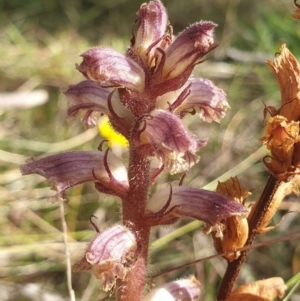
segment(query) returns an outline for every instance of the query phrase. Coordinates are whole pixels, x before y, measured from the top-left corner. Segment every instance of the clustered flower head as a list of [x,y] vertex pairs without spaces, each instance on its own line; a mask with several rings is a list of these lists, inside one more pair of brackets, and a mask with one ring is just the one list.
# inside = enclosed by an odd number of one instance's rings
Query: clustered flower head
[[209,22],[200,22],[192,25],[181,33],[175,38],[168,23],[166,10],[160,1],[152,1],[141,5],[130,46],[124,55],[108,47],[95,47],[82,54],[83,62],[76,67],[88,80],[72,86],[65,93],[69,100],[68,115],[73,116],[82,114],[85,125],[90,126],[94,121],[94,117],[96,113],[104,114],[108,116],[113,127],[116,131],[121,133],[129,140],[133,137],[135,147],[142,149],[149,156],[157,156],[165,168],[169,169],[172,174],[185,171],[198,162],[199,156],[195,153],[206,144],[207,139],[199,139],[188,131],[180,119],[189,113],[198,113],[206,122],[218,121],[223,117],[228,106],[224,92],[208,80],[191,77],[191,73],[196,64],[200,63],[202,58],[217,46],[213,34],[216,24]]
[[[130,174],[131,169],[143,175],[149,173],[149,186],[155,182],[159,173],[166,169],[171,174],[186,172],[199,161],[198,151],[207,143],[207,138],[198,138],[187,129],[182,120],[188,114],[195,114],[207,122],[219,122],[228,107],[225,92],[206,79],[192,77],[192,72],[195,66],[201,63],[205,56],[217,46],[214,36],[215,23],[203,21],[191,25],[176,36],[173,35],[172,28],[169,24],[166,10],[160,0],[154,0],[146,4],[142,4],[138,12],[130,44],[125,54],[120,53],[108,47],[94,47],[81,55],[83,61],[75,68],[85,76],[85,80],[68,88],[65,94],[68,99],[68,117],[79,117],[87,128],[96,125],[100,116],[106,115],[113,129],[124,136],[128,141],[129,149],[129,165],[127,169],[121,160],[107,150],[62,153],[39,159],[31,159],[20,168],[24,175],[36,173],[47,178],[58,192],[52,200],[66,199],[65,190],[75,185],[87,182],[94,182],[98,191],[116,196],[122,200],[124,212],[132,211],[136,211],[135,217],[143,228],[174,223],[180,218],[194,218],[204,221],[221,236],[225,219],[231,216],[244,217],[248,211],[243,205],[220,193],[181,186],[170,186],[159,189],[147,200],[143,201],[143,195],[149,194],[148,187],[139,196],[140,183],[134,179],[139,175]],[[107,290],[113,290],[116,279],[124,280],[135,264],[145,246],[139,247],[139,229],[132,226],[130,230],[119,224],[97,235],[89,245],[82,260],[75,266],[77,270],[91,270],[94,275],[102,281],[102,287]],[[175,292],[173,300],[193,300],[197,298],[199,285],[190,285],[192,293],[186,292],[186,299],[178,299]],[[135,167],[135,155],[144,158],[141,165]],[[152,159],[160,163],[148,171],[148,164]],[[181,285],[184,281],[174,285],[182,292]],[[170,291],[177,292],[173,285],[169,285]],[[131,201],[132,195],[136,195],[137,199]],[[162,300],[153,297],[146,300]],[[196,284],[195,280],[188,283]]]

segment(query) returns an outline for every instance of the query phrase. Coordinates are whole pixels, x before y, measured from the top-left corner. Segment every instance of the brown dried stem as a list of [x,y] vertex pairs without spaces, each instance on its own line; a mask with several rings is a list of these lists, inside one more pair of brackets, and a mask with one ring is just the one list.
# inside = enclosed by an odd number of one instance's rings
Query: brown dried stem
[[[256,207],[249,222],[249,236],[246,245],[251,245],[253,242],[257,233],[257,231],[260,227],[263,220],[272,202],[273,197],[275,193],[278,188],[281,181],[277,179],[271,175],[268,180],[263,191]],[[218,301],[222,301],[226,300],[229,296],[232,290],[234,284],[238,276],[240,270],[247,257],[249,250],[244,250],[246,251],[241,252],[241,256],[237,259],[231,262],[229,262],[221,284],[217,298]]]

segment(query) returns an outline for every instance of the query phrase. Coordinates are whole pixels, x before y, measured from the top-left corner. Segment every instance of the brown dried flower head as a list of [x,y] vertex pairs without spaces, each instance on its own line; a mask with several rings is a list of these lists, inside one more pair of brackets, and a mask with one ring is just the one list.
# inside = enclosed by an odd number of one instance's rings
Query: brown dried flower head
[[[223,223],[225,226],[222,237],[218,237],[215,232],[212,232],[212,236],[216,250],[220,253],[228,251],[233,251],[244,246],[246,241],[248,237],[248,224],[247,217],[234,216],[230,216],[223,221]],[[224,182],[219,182],[216,191],[230,197],[240,204],[244,204],[245,200],[251,193],[249,192],[241,186],[236,176],[235,178],[231,178]],[[236,252],[223,256],[228,261],[232,261],[236,259],[240,256],[240,252]]]
[[299,159],[300,156],[297,151],[299,148],[299,129],[300,107],[300,66],[296,59],[287,48],[285,44],[283,44],[280,50],[280,54],[276,56],[273,62],[267,60],[267,64],[271,67],[274,74],[276,75],[281,93],[281,98],[282,102],[281,107],[277,110],[273,107],[268,107],[267,109],[272,115],[268,120],[265,129],[265,136],[261,138],[262,143],[269,149],[271,153],[270,160],[265,160],[266,165],[274,176],[281,180],[288,181],[290,175],[294,174],[300,163]]

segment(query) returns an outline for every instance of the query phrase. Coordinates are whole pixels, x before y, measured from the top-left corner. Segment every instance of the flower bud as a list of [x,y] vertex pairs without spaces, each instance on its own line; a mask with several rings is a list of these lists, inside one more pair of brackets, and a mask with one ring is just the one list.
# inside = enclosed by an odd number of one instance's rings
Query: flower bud
[[160,0],[155,0],[148,3],[143,3],[138,11],[137,30],[136,34],[134,38],[134,43],[133,48],[137,50],[144,62],[150,67],[153,59],[154,53],[156,48],[160,46],[164,36],[167,24],[168,19],[166,9],[162,4]]

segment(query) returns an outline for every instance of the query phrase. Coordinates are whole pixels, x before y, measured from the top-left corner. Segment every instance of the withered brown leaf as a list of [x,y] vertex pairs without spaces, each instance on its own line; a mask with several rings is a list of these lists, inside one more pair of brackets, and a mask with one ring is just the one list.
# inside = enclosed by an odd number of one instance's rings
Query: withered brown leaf
[[287,288],[282,278],[278,277],[274,277],[266,279],[257,281],[243,285],[234,290],[226,301],[243,301],[247,300],[252,301],[271,301],[277,297],[282,298],[284,295]]
[[280,115],[286,117],[288,121],[292,120],[297,121],[300,115],[300,66],[297,60],[293,55],[288,49],[284,43],[280,49],[280,55],[276,56],[273,62],[267,60],[267,64],[271,67],[274,74],[276,75],[281,93],[281,97],[282,103],[281,108],[277,111],[277,115]]
[[300,19],[300,4],[297,4],[297,0],[294,0],[294,5],[295,3],[294,8],[294,12],[293,17],[297,19]]

